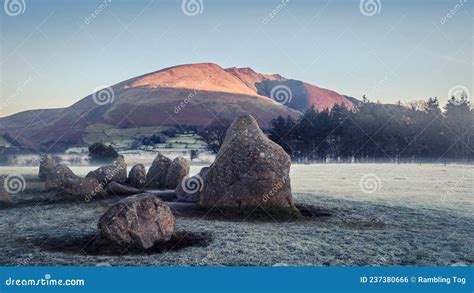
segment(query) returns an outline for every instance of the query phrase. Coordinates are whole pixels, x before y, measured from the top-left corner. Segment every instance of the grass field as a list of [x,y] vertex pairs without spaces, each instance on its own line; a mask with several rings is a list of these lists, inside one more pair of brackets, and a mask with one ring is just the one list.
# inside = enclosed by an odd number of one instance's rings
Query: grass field
[[[291,221],[269,218],[259,219],[248,218],[225,220],[191,205],[169,202],[177,217],[177,233],[169,244],[155,248],[147,253],[135,253],[121,254],[97,245],[97,221],[107,208],[120,198],[111,198],[87,203],[80,201],[67,201],[50,193],[43,192],[43,183],[36,179],[36,168],[1,168],[1,174],[22,173],[26,179],[26,188],[24,192],[13,196],[14,207],[0,209],[0,236],[3,240],[0,246],[0,264],[5,265],[215,265],[307,265],[327,266],[332,265],[474,265],[473,195],[472,166],[460,165],[355,165],[293,165],[291,175],[292,185],[296,204],[304,211],[305,218]],[[369,193],[361,188],[361,179],[366,174],[376,174],[381,180],[375,192]],[[84,167],[78,167],[73,170],[82,176],[89,170]],[[199,172],[200,166],[193,166],[191,172]]]

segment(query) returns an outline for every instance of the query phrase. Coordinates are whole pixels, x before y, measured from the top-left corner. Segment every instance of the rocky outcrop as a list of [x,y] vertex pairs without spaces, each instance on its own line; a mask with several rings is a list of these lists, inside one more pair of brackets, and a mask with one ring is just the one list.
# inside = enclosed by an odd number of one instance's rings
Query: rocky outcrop
[[166,179],[170,165],[171,165],[171,160],[160,153],[158,153],[148,171],[147,176],[147,181],[146,186],[149,187],[164,188],[166,185]]
[[227,131],[224,142],[214,162],[209,169],[204,179],[204,183],[200,198],[200,205],[206,207],[214,206],[236,210],[252,209],[258,207],[271,211],[296,212],[291,191],[289,174],[291,162],[289,155],[277,144],[268,139],[261,130],[253,116],[245,115],[235,119]]
[[138,165],[133,166],[129,174],[127,182],[130,186],[140,189],[144,188],[146,183],[146,171],[145,166],[141,164],[136,164]]
[[114,205],[99,219],[98,226],[102,238],[114,245],[144,250],[152,247],[156,244],[170,240],[175,230],[175,218],[170,209],[167,205],[155,196],[143,194],[139,194],[127,198]]
[[39,178],[42,180],[46,180],[48,175],[54,172],[55,166],[54,160],[51,155],[47,154],[43,154],[40,159],[39,172]]
[[56,165],[53,172],[48,174],[47,175],[45,183],[45,190],[48,191],[60,191],[63,189],[65,184],[69,178],[73,178],[77,177],[71,170],[70,168],[64,165],[60,164]]
[[178,185],[175,190],[175,194],[178,200],[182,202],[199,202],[200,198],[200,194],[202,190],[204,183],[204,179],[210,167],[204,167],[197,175],[190,177],[185,177]]
[[166,188],[175,189],[189,173],[190,167],[188,161],[182,157],[176,157],[171,163],[167,173],[166,180]]
[[86,178],[95,178],[101,183],[106,185],[111,182],[123,183],[127,181],[127,166],[123,159],[120,158],[115,161],[114,164],[104,166],[92,171],[87,174]]
[[140,193],[140,190],[134,187],[125,185],[115,182],[110,182],[106,187],[106,193],[112,195],[122,196],[125,195],[132,195]]
[[0,207],[3,207],[11,205],[12,203],[10,195],[10,193],[6,190],[5,185],[5,176],[0,176]]

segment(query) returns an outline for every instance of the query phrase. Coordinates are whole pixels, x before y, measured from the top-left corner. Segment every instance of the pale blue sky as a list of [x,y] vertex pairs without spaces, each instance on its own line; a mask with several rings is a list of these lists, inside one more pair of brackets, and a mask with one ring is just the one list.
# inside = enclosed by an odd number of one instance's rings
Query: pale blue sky
[[[24,0],[26,9],[22,15],[10,16],[1,10],[1,92],[0,117],[28,109],[59,107],[68,106],[91,93],[99,86],[111,85],[132,77],[167,67],[186,63],[213,62],[225,67],[251,67],[262,73],[278,73],[286,77],[303,80],[341,93],[359,98],[364,94],[384,102],[409,101],[437,96],[445,101],[450,87],[463,84],[473,93],[473,12],[471,0],[456,8],[460,0],[428,1],[380,0],[380,13],[368,17],[361,13],[358,0],[290,1],[217,1],[202,0],[203,12],[191,17],[183,13],[180,1],[125,1],[113,0],[102,8],[98,7],[105,1],[41,0]],[[98,8],[99,14],[90,23],[84,20]],[[263,21],[272,11],[276,12],[273,18]],[[453,14],[446,22],[440,20],[448,14]]]

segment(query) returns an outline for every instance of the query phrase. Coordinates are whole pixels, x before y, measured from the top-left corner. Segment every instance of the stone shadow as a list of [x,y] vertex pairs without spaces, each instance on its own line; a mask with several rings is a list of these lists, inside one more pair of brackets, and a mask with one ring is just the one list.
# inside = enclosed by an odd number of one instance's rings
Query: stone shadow
[[17,241],[23,243],[27,242],[39,247],[42,250],[52,252],[60,252],[88,256],[108,255],[112,256],[121,255],[148,255],[168,252],[171,251],[178,251],[190,247],[205,247],[211,243],[213,237],[208,233],[184,232],[181,231],[174,234],[169,242],[160,243],[146,250],[139,250],[129,247],[114,246],[102,239],[99,234],[91,234],[79,236],[71,235],[66,235],[50,237],[39,237],[32,239],[21,239]]

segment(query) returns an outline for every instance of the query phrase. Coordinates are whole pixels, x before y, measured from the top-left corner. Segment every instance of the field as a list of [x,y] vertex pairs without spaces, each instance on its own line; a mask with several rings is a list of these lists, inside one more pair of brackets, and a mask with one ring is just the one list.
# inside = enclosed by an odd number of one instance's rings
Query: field
[[[207,213],[192,205],[169,202],[177,217],[177,234],[168,245],[158,247],[147,253],[115,252],[99,245],[96,225],[99,217],[118,197],[88,203],[67,201],[42,191],[42,183],[36,179],[37,169],[32,167],[0,168],[0,174],[20,173],[27,179],[25,191],[13,196],[14,207],[0,209],[1,265],[224,265],[310,265],[323,266],[346,265],[474,265],[474,229],[472,229],[474,204],[474,166],[460,165],[331,164],[319,165],[292,165],[291,178],[295,201],[302,210],[305,218],[288,220],[253,217],[225,220],[214,213]],[[73,171],[84,176],[90,168],[76,167]],[[192,166],[191,173],[197,173],[201,166]]]

